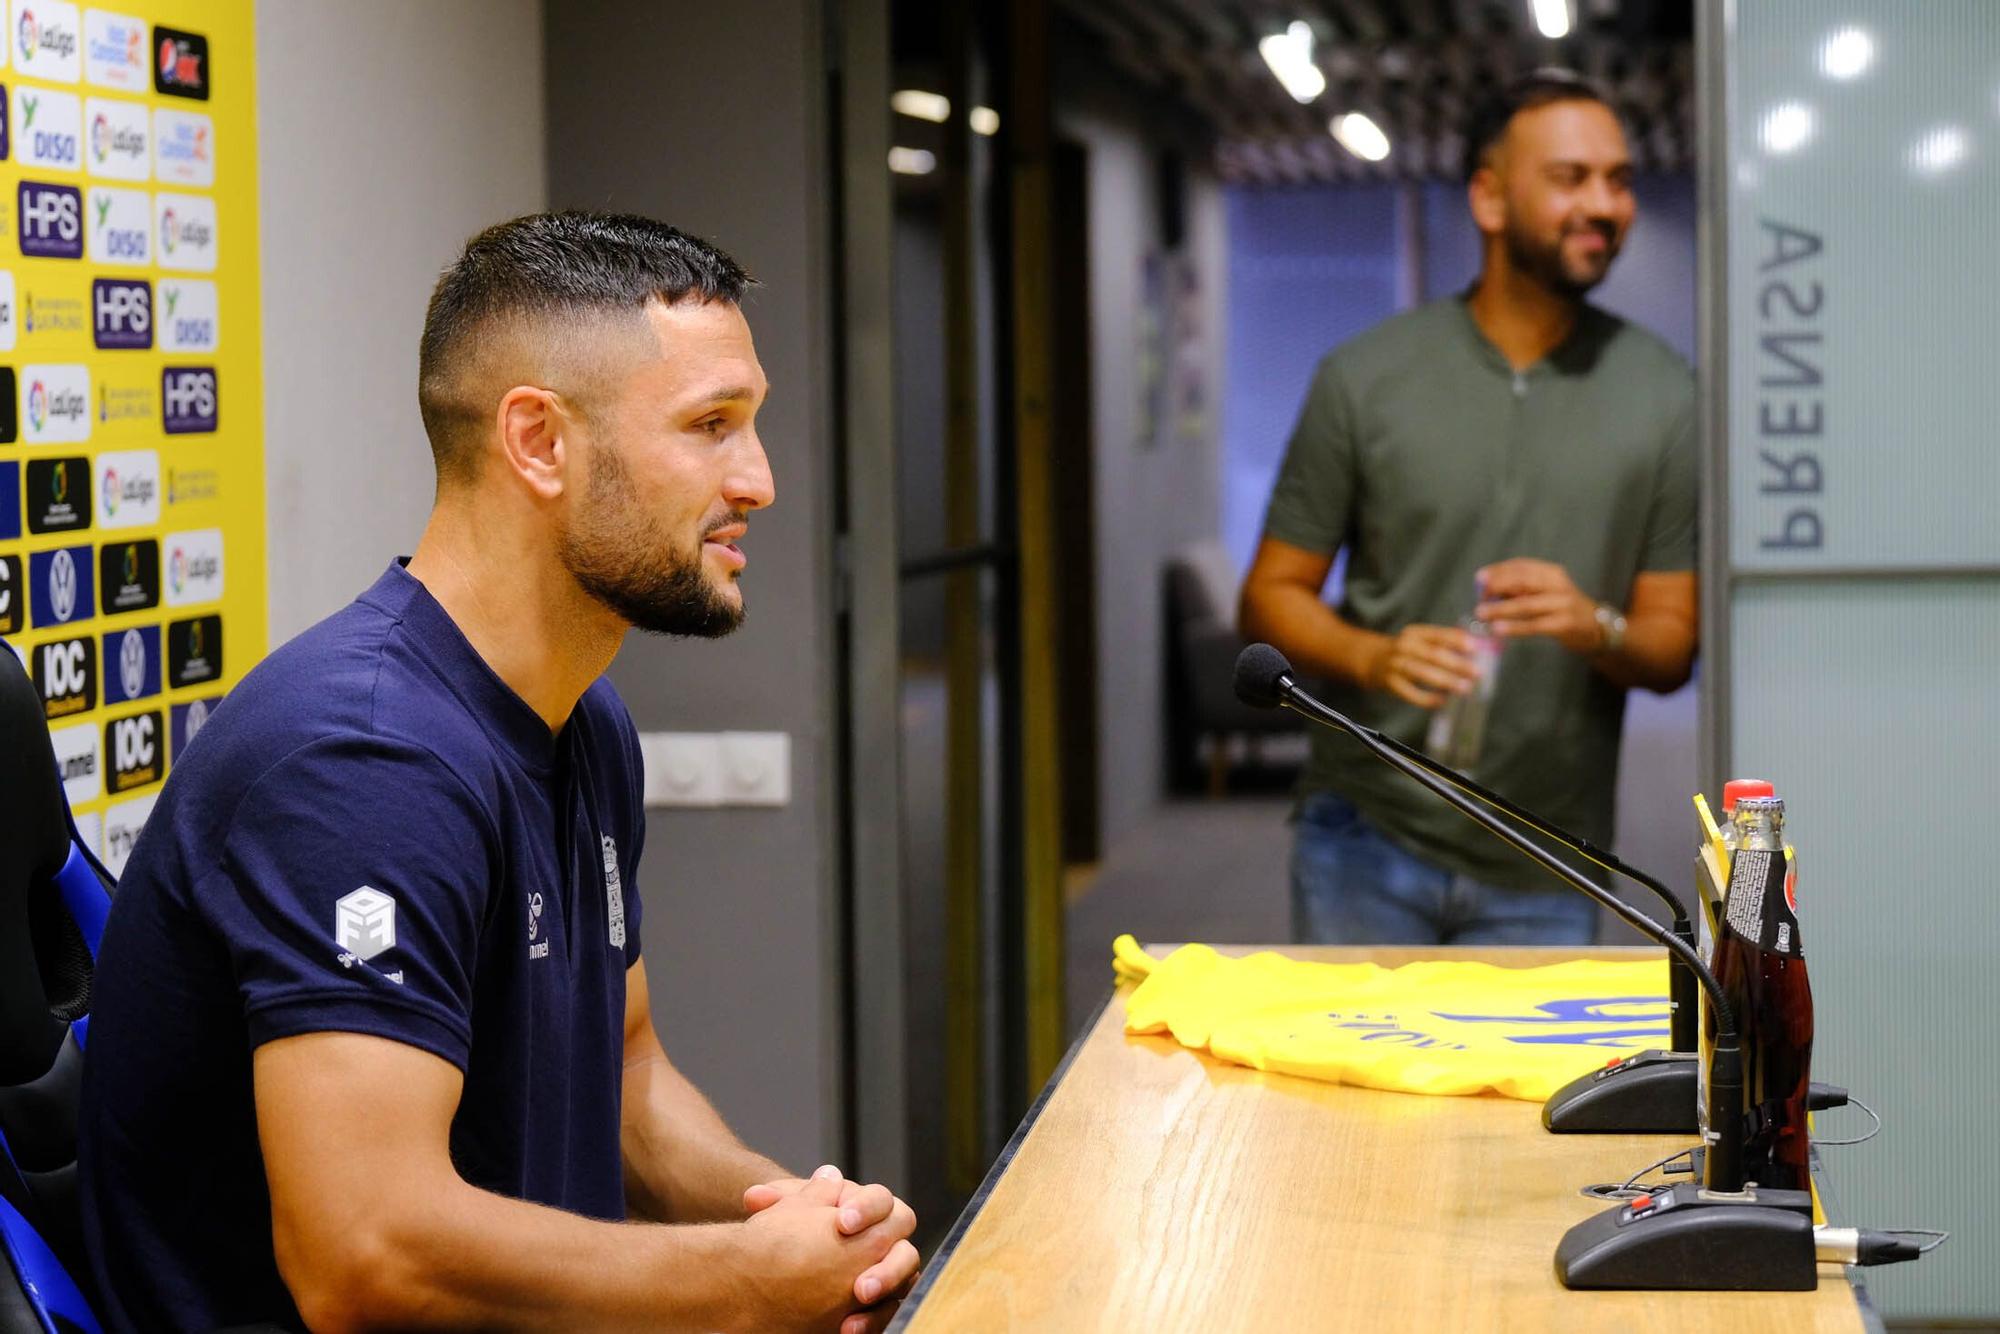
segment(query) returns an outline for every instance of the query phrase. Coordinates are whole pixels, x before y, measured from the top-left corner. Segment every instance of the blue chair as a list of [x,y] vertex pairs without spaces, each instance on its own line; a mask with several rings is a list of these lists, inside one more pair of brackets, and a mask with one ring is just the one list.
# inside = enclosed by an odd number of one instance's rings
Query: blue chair
[[98,1334],[100,1327],[84,1292],[90,1270],[83,1250],[76,1175],[78,1105],[94,964],[115,880],[77,835],[57,768],[39,695],[14,654],[0,645],[0,1334]]

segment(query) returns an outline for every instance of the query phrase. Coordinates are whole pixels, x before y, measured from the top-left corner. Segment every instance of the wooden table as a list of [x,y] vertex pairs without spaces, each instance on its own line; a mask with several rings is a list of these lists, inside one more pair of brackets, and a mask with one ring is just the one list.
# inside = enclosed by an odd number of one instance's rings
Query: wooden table
[[[1555,1280],[1551,1256],[1565,1228],[1610,1205],[1578,1194],[1583,1184],[1620,1181],[1692,1136],[1548,1135],[1536,1104],[1497,1097],[1432,1097],[1341,1086],[1232,1066],[1159,1037],[1126,1037],[1123,1027],[1126,986],[1112,994],[939,1249],[893,1329],[929,1334],[947,1331],[1617,1330],[1857,1331],[1881,1326],[1851,1272],[1825,1264],[1817,1292],[1771,1294],[1567,1292]],[[1280,948],[1296,957],[1389,965],[1445,956],[1523,967],[1585,957],[1647,958],[1649,950]]]

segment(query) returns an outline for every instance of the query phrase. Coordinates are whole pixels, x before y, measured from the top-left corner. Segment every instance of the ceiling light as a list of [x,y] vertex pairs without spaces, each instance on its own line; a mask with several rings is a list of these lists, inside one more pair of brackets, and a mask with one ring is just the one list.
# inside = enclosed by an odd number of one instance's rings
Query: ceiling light
[[949,118],[951,108],[949,100],[940,94],[914,89],[903,89],[893,93],[891,99],[892,109],[899,114],[935,123],[943,123]]
[[897,146],[890,149],[888,155],[888,166],[892,172],[909,175],[928,175],[935,169],[936,161],[934,154],[927,150]]
[[1551,40],[1563,38],[1569,33],[1571,27],[1568,0],[1530,0],[1534,22],[1543,36]]
[[1959,166],[1969,154],[1971,145],[1967,133],[1957,126],[1943,125],[1931,129],[1915,142],[1908,151],[1907,158],[1911,169],[1922,176],[1938,176]]
[[997,133],[1000,123],[999,114],[993,108],[982,106],[975,106],[970,113],[969,120],[970,128],[976,133],[987,136]]
[[1356,156],[1371,162],[1379,162],[1390,154],[1390,141],[1382,129],[1365,114],[1354,112],[1335,117],[1329,124],[1329,132],[1345,148]]
[[1822,42],[1818,58],[1820,70],[1829,78],[1846,81],[1858,77],[1871,66],[1875,55],[1875,44],[1867,31],[1854,25],[1835,30]]
[[1759,126],[1759,140],[1765,150],[1774,155],[1785,155],[1803,146],[1812,136],[1815,126],[1812,109],[1801,102],[1789,101],[1772,106],[1766,113]]
[[1258,44],[1258,50],[1274,75],[1294,99],[1302,103],[1311,102],[1324,91],[1326,84],[1324,75],[1317,66],[1313,53],[1314,40],[1311,26],[1303,21],[1293,21],[1283,33],[1264,37]]

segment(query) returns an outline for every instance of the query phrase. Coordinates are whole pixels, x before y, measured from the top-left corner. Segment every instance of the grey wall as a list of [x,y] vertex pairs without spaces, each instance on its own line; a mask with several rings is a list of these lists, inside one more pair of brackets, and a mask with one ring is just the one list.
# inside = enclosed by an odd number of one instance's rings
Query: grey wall
[[746,309],[773,392],[759,423],[776,479],[777,505],[751,520],[744,585],[750,615],[744,630],[718,643],[631,639],[611,672],[642,730],[783,730],[793,737],[793,800],[787,808],[653,812],[642,878],[645,947],[657,1024],[668,1050],[750,1143],[803,1170],[827,1159],[838,1144],[832,844],[828,783],[832,757],[829,449],[831,445],[824,139],[818,6],[805,0],[754,0],[665,8],[632,0],[549,0],[546,9],[549,204],[636,210],[720,243],[763,282]]
[[[416,347],[430,286],[467,236],[490,223],[541,207],[544,187],[543,98],[537,79],[495,79],[495,70],[536,70],[541,60],[541,15],[534,0],[263,0],[256,8],[270,640],[274,647],[350,600],[394,555],[411,551],[431,506],[432,469],[415,402]],[[365,35],[366,59],[341,58],[356,50],[357,34]]]
[[1097,613],[1100,807],[1104,847],[1138,827],[1164,789],[1162,706],[1162,568],[1178,548],[1219,535],[1219,414],[1223,389],[1222,342],[1226,248],[1222,193],[1217,184],[1191,167],[1187,179],[1187,246],[1201,285],[1202,359],[1209,397],[1205,423],[1189,434],[1167,423],[1154,440],[1142,440],[1141,318],[1145,257],[1161,244],[1155,197],[1155,161],[1163,142],[1146,108],[1085,87],[1058,105],[1059,129],[1089,149],[1088,193]]

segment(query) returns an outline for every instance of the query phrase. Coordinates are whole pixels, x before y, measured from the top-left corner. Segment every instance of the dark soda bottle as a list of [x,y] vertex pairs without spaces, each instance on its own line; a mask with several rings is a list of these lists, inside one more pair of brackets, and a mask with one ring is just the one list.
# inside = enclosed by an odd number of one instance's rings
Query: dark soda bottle
[[[1717,938],[1729,871],[1728,856],[1735,851],[1737,836],[1733,817],[1739,801],[1746,797],[1766,797],[1774,795],[1774,786],[1765,780],[1737,779],[1728,781],[1723,788],[1721,833],[1724,846],[1724,859],[1710,870],[1712,852],[1704,845],[1696,857],[1697,904],[1697,948],[1703,962],[1713,966],[1714,945]],[[1697,1066],[1697,1126],[1704,1143],[1710,1142],[1708,1079],[1714,1032],[1713,1017],[1707,991],[1698,991],[1700,1041]]]
[[1774,797],[1742,797],[1735,811],[1736,844],[1712,965],[1737,1021],[1743,1054],[1745,1101],[1743,1112],[1745,1178],[1767,1188],[1810,1190],[1807,1108],[1814,1011],[1797,916],[1796,863],[1784,849],[1784,801]]

